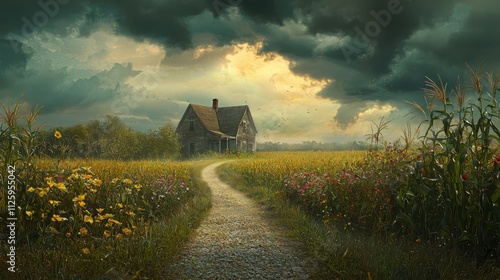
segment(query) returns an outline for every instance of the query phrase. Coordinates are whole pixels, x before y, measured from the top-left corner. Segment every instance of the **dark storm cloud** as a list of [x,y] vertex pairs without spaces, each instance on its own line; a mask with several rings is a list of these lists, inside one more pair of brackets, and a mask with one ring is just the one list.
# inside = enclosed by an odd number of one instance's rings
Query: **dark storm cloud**
[[[16,52],[12,46],[12,42],[10,40],[0,39],[0,90],[4,89],[8,89],[11,85],[13,80],[23,77],[26,67],[27,62],[29,58],[29,52]],[[21,43],[16,40],[15,44],[21,45]]]
[[85,1],[77,0],[50,0],[26,1],[6,1],[0,11],[0,17],[2,21],[0,28],[0,36],[20,39],[41,31],[62,35],[66,34],[72,30],[67,27],[74,26],[77,21],[80,34],[86,36],[98,28],[100,23],[112,21],[116,23],[117,32],[142,40],[146,39],[166,45],[184,48],[192,46],[190,31],[184,23],[186,18],[200,14],[208,8],[203,1],[189,1],[173,0],[163,1],[149,0],[145,1],[133,0],[122,1],[118,0],[89,0]]
[[[16,79],[27,79],[24,88],[26,94],[36,102],[43,99],[27,91],[46,91],[49,96],[60,98],[68,94],[67,100],[79,105],[100,100],[84,97],[85,90],[102,92],[102,98],[118,93],[109,87],[100,88],[104,78],[113,74],[108,72],[87,79],[71,80],[64,69],[27,73],[25,67],[31,56],[24,39],[32,33],[42,31],[64,36],[76,28],[81,36],[89,36],[105,23],[113,26],[114,32],[142,41],[159,43],[169,50],[194,48],[197,44],[223,46],[247,42],[252,44],[262,39],[261,53],[277,53],[290,60],[291,70],[300,75],[333,81],[319,95],[343,104],[334,119],[344,126],[355,121],[359,114],[374,102],[399,104],[406,99],[422,100],[422,95],[415,97],[415,93],[423,87],[425,76],[435,77],[439,73],[445,81],[453,83],[459,75],[464,75],[466,62],[471,65],[486,64],[490,69],[498,67],[500,60],[498,53],[500,39],[495,30],[500,13],[500,2],[493,0],[474,1],[470,0],[419,1],[405,0],[211,0],[53,0],[27,1],[7,1],[0,11],[0,51],[0,76],[0,90],[21,85]],[[338,39],[323,48],[319,39],[328,36]],[[303,30],[291,30],[293,25],[304,26]],[[129,68],[129,74],[122,73],[121,77],[134,74]],[[237,10],[239,15],[232,18],[232,13]],[[9,45],[14,46],[15,52],[9,51]],[[182,61],[170,61],[181,65]]]
[[51,70],[51,65],[44,65],[38,65],[45,70],[35,70],[26,72],[22,80],[11,86],[8,91],[0,89],[0,100],[4,100],[10,96],[18,97],[22,95],[24,101],[34,105],[38,104],[43,105],[41,113],[45,114],[50,113],[74,109],[84,109],[96,104],[104,103],[118,96],[124,97],[138,93],[133,90],[127,83],[127,79],[140,73],[133,69],[131,64],[126,65],[116,64],[110,69],[96,74],[88,78],[83,78],[71,81],[66,68]]
[[[458,76],[464,77],[466,73],[466,63],[473,65],[486,64],[495,69],[500,61],[498,54],[499,38],[491,33],[499,14],[499,3],[492,1],[483,1],[479,2],[467,1],[400,1],[403,10],[398,14],[392,15],[390,23],[371,39],[370,45],[349,57],[350,62],[346,64],[345,47],[354,46],[361,38],[358,31],[366,27],[368,22],[373,21],[373,12],[378,13],[391,1],[311,1],[303,4],[302,8],[309,16],[306,24],[311,34],[327,34],[347,36],[346,45],[338,45],[323,53],[324,57],[333,63],[353,70],[357,75],[336,74],[331,76],[343,82],[330,85],[321,92],[321,96],[340,102],[342,105],[334,118],[340,125],[344,126],[355,121],[360,112],[364,111],[368,101],[376,101],[385,104],[389,103],[401,105],[403,100],[416,100],[421,103],[424,95],[418,94],[424,86],[425,76],[436,78],[438,74],[447,82],[454,84]],[[412,36],[424,29],[434,30],[434,35],[417,44],[411,42]],[[310,65],[305,67],[296,64],[295,69],[301,70],[301,73],[310,73],[325,77],[324,71],[329,67],[315,69]],[[440,26],[459,24],[452,21],[465,22],[450,34]],[[442,42],[436,45],[433,41],[437,39]],[[303,71],[308,68],[312,71]]]
[[219,18],[225,15],[230,8],[238,8],[241,14],[255,22],[262,24],[268,24],[266,23],[282,25],[285,19],[291,18],[295,10],[293,1],[285,0],[251,0],[253,1],[245,0],[206,0],[206,5],[215,17]]
[[470,64],[485,64],[491,67],[498,67],[499,55],[500,37],[495,34],[499,33],[496,29],[500,13],[500,2],[496,2],[491,6],[484,6],[474,7],[462,31],[454,34],[451,37],[448,46],[442,48],[436,51],[440,58],[445,61],[452,64],[464,61]]
[[66,34],[67,21],[75,21],[75,15],[80,14],[86,10],[85,2],[74,0],[49,0],[29,1],[25,0],[23,1],[3,1],[0,11],[0,19],[2,23],[0,26],[0,36],[5,36],[9,34],[21,37],[28,36],[35,32],[39,32],[43,30],[60,34]]
[[183,48],[187,48],[192,47],[191,32],[184,23],[185,18],[197,15],[206,9],[203,2],[194,0],[188,1],[173,0],[167,1],[143,1],[131,0],[127,1],[115,0],[109,0],[107,1],[95,1],[95,5],[103,5],[102,2],[115,12],[114,16],[118,25],[117,29],[120,33],[134,37],[141,40],[146,39],[168,45]]
[[[478,5],[473,1],[434,1],[386,0],[365,1],[359,0],[297,0],[293,1],[277,0],[210,0],[202,1],[170,0],[166,1],[152,0],[141,1],[137,0],[90,0],[86,1],[70,0],[42,0],[38,1],[8,1],[1,13],[2,21],[0,28],[0,34],[5,35],[12,32],[20,34],[26,19],[36,26],[44,18],[35,16],[44,12],[48,18],[47,23],[42,27],[48,31],[63,30],[69,25],[60,23],[77,19],[82,20],[85,24],[79,27],[81,34],[87,35],[106,18],[111,18],[115,21],[117,32],[142,40],[147,39],[169,46],[188,48],[193,46],[192,38],[193,33],[187,21],[208,11],[221,20],[229,8],[234,7],[246,18],[260,25],[282,25],[287,20],[304,23],[311,35],[323,34],[347,36],[348,40],[359,39],[357,28],[366,33],[367,24],[375,20],[375,13],[385,20],[383,11],[397,10],[397,14],[391,14],[386,26],[381,27],[377,35],[371,38],[373,49],[369,55],[353,54],[354,60],[361,59],[363,64],[361,68],[374,73],[383,74],[389,71],[392,61],[399,53],[406,39],[419,29],[436,24],[448,18],[457,4],[462,2],[473,7],[493,5],[493,0],[481,1]],[[302,56],[313,56],[311,43],[286,37],[269,28],[260,28],[252,25],[256,30],[255,36],[264,36],[265,51],[275,51],[281,53]],[[497,14],[494,9],[477,10],[477,17],[472,17],[469,23],[472,27],[454,39],[457,43],[470,42],[497,43],[489,36],[484,36],[488,29],[482,28],[494,24],[493,20]],[[343,60],[339,53],[341,45],[330,51],[333,60]],[[462,59],[461,48],[455,48],[457,54],[449,53],[451,59]],[[231,42],[231,35],[237,39],[241,34],[233,31],[226,35],[227,42]],[[214,31],[215,20],[206,26],[206,32]],[[481,40],[467,41],[470,36]],[[462,49],[469,54],[470,48]],[[232,22],[223,22],[230,26]],[[204,32],[198,28],[196,32]]]
[[288,34],[274,30],[267,31],[267,37],[263,44],[261,51],[262,53],[271,52],[275,52],[287,57],[294,58],[311,58],[313,54],[314,48],[316,47],[316,43],[308,38],[299,38],[291,36]]

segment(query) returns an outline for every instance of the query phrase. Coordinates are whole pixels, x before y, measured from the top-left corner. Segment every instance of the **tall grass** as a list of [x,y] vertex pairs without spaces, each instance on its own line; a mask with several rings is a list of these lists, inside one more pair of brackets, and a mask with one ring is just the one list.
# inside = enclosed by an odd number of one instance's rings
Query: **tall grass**
[[[428,103],[425,109],[416,103],[411,103],[424,115],[424,121],[418,126],[424,133],[413,132],[410,127],[403,131],[402,142],[398,140],[390,144],[383,139],[383,132],[388,126],[389,122],[382,119],[368,135],[372,149],[361,157],[342,159],[338,153],[333,161],[320,154],[314,154],[315,158],[305,158],[298,154],[280,154],[273,159],[240,161],[231,164],[231,168],[251,184],[261,189],[263,185],[269,192],[285,197],[325,224],[331,223],[342,228],[391,236],[422,242],[429,242],[445,251],[463,254],[478,266],[485,266],[491,275],[498,275],[500,247],[500,152],[498,148],[500,137],[497,93],[499,89],[500,73],[483,74],[480,69],[470,69],[470,86],[459,83],[451,92],[443,81],[427,80],[425,92]],[[454,93],[455,99],[449,98]]]
[[[270,219],[286,230],[282,233],[304,244],[310,256],[314,257],[319,265],[310,273],[310,279],[466,279],[496,279],[490,267],[483,267],[478,269],[474,263],[464,259],[461,255],[425,241],[380,234],[361,229],[353,223],[348,223],[354,219],[342,216],[342,220],[323,222],[317,214],[310,213],[307,202],[292,199],[284,192],[281,185],[260,185],[248,181],[239,168],[251,168],[255,163],[256,159],[230,163],[220,167],[219,172],[223,180],[265,205]],[[263,162],[278,162],[281,158],[286,162],[297,155],[296,153],[266,153]],[[349,153],[336,152],[323,154],[330,158],[345,158]],[[267,165],[268,170],[275,166]],[[325,158],[321,156],[318,161]],[[496,271],[498,277],[500,271]]]
[[[405,232],[410,232],[431,240],[441,239],[453,244],[473,255],[480,265],[489,259],[494,259],[500,256],[500,154],[498,147],[500,132],[497,126],[500,117],[497,96],[500,72],[484,75],[479,67],[474,70],[469,68],[470,78],[470,86],[463,85],[459,80],[454,90],[449,91],[446,84],[428,79],[426,93],[432,104],[425,110],[416,105],[426,118],[423,124],[428,126],[421,138],[421,144],[418,149],[419,154],[414,162],[405,187],[400,189],[397,198],[399,210],[399,219]],[[453,94],[455,98],[449,98]]]
[[[0,279],[95,279],[101,277],[108,279],[161,277],[164,267],[176,254],[210,204],[208,190],[193,173],[196,168],[198,173],[200,168],[189,162],[134,162],[52,159],[37,155],[37,147],[44,144],[40,137],[40,127],[34,126],[37,110],[28,113],[24,121],[20,120],[20,107],[18,102],[13,106],[5,105],[0,130],[0,177],[1,181],[0,210],[1,217],[7,217],[12,209],[16,219],[15,244],[7,244],[7,236],[11,235],[6,223],[1,224],[0,232],[2,239],[0,261]],[[15,208],[11,209],[7,206],[7,181],[15,186]],[[16,255],[15,272],[8,271],[7,252],[11,251],[11,245],[15,246]],[[54,132],[55,141],[63,141],[65,136]]]

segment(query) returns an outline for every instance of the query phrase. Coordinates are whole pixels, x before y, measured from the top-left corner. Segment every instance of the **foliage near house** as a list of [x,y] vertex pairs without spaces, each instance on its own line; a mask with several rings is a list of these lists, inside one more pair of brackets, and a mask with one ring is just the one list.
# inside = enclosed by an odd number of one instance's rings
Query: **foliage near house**
[[57,128],[57,131],[64,137],[58,138],[53,137],[53,130],[45,131],[39,131],[43,140],[37,148],[37,153],[53,157],[114,159],[119,160],[165,159],[174,159],[179,156],[180,144],[177,135],[173,126],[169,124],[164,125],[156,130],[152,130],[147,132],[136,131],[127,126],[117,117],[108,115],[103,121],[97,120],[93,120],[86,124],[79,124],[74,126]]

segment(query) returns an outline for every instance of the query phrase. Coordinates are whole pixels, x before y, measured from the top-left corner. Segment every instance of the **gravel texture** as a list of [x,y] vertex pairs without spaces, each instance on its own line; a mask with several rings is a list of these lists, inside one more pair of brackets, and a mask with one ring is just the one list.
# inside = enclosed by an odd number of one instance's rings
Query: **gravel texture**
[[243,194],[220,181],[216,173],[216,168],[225,162],[211,164],[202,171],[202,176],[212,190],[212,207],[208,215],[197,230],[178,260],[166,268],[167,279],[309,279],[308,270],[313,266],[302,251],[299,243],[284,237],[279,233],[284,230],[269,223],[264,217],[263,207],[258,205]]

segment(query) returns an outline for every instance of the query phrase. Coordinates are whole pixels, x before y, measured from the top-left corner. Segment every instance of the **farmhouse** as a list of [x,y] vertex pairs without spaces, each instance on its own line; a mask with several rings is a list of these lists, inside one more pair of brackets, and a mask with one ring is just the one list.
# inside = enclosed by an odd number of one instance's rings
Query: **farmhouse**
[[252,152],[256,150],[256,136],[257,132],[249,107],[246,105],[241,106],[223,107],[218,107],[218,99],[213,99],[212,107],[192,104],[189,104],[178,125],[176,131],[180,135],[181,147],[181,154],[185,156],[212,151],[220,153],[231,151]]

